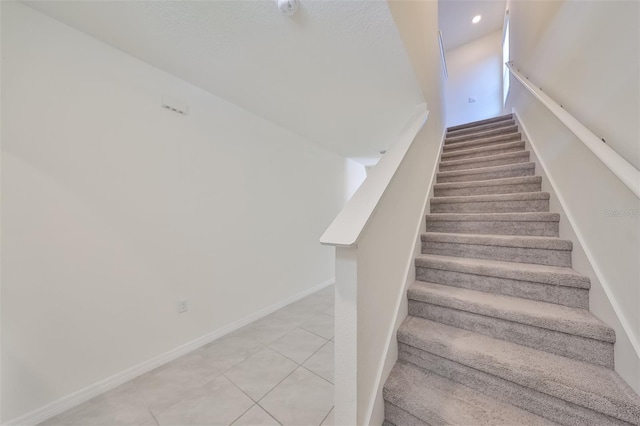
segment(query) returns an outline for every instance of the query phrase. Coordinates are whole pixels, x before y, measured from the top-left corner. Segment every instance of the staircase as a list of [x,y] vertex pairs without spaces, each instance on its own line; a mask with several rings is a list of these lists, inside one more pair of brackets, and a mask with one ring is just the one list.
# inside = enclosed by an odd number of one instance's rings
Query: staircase
[[615,425],[640,425],[640,397],[613,371],[615,331],[588,312],[590,280],[571,269],[572,242],[559,238],[559,214],[549,212],[549,193],[541,192],[541,176],[535,176],[535,168],[511,114],[486,120],[448,128],[426,225],[426,233],[422,235],[422,254],[415,259],[416,279],[408,291],[409,315],[398,331],[399,358],[384,386],[385,425]]

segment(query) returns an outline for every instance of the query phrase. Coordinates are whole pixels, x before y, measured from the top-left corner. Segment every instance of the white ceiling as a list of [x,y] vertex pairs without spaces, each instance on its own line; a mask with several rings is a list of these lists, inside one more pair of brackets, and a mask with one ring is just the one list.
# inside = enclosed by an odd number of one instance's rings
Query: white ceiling
[[30,6],[155,66],[295,132],[346,157],[376,157],[379,150],[386,149],[418,105],[424,100],[389,10],[386,1],[335,1],[301,0],[298,12],[291,19],[280,14],[274,0],[232,1],[26,1]]
[[[445,50],[449,50],[460,46],[502,28],[506,4],[506,0],[439,0],[438,8],[439,22],[439,26],[442,34]],[[477,15],[482,15],[481,21],[476,24],[471,23],[472,18]]]

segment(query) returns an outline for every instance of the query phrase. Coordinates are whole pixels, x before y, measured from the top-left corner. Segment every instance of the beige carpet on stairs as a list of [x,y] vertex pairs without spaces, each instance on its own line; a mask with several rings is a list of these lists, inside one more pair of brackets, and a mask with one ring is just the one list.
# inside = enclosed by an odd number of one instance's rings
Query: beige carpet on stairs
[[640,397],[613,371],[615,332],[588,311],[590,280],[571,269],[572,242],[559,238],[559,214],[549,211],[549,194],[541,191],[541,178],[536,172],[513,116],[508,115],[448,128],[426,223],[426,232],[421,237],[423,253],[415,259],[416,281],[408,291],[409,315],[398,332],[399,358],[384,386],[385,426],[439,425],[640,425]]

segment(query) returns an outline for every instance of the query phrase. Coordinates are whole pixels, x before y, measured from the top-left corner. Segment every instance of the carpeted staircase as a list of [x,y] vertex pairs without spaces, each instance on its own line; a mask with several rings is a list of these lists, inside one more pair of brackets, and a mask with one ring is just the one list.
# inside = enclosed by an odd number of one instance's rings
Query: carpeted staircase
[[559,214],[549,212],[549,193],[541,192],[541,177],[537,176],[512,114],[448,128],[425,232],[422,236],[422,254],[415,259],[416,279],[408,291],[409,315],[398,331],[399,358],[384,386],[385,425],[539,425],[546,424],[581,425],[640,425],[640,397],[613,371],[615,331],[588,312],[590,280],[571,269],[572,242],[559,238]]

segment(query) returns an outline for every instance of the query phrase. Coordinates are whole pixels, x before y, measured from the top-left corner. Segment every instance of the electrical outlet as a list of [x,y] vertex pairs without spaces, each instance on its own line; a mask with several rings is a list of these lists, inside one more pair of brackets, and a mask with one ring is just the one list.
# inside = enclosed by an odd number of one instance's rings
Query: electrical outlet
[[188,299],[184,298],[185,299],[180,299],[178,302],[178,313],[183,313],[187,312],[189,307],[188,304]]

